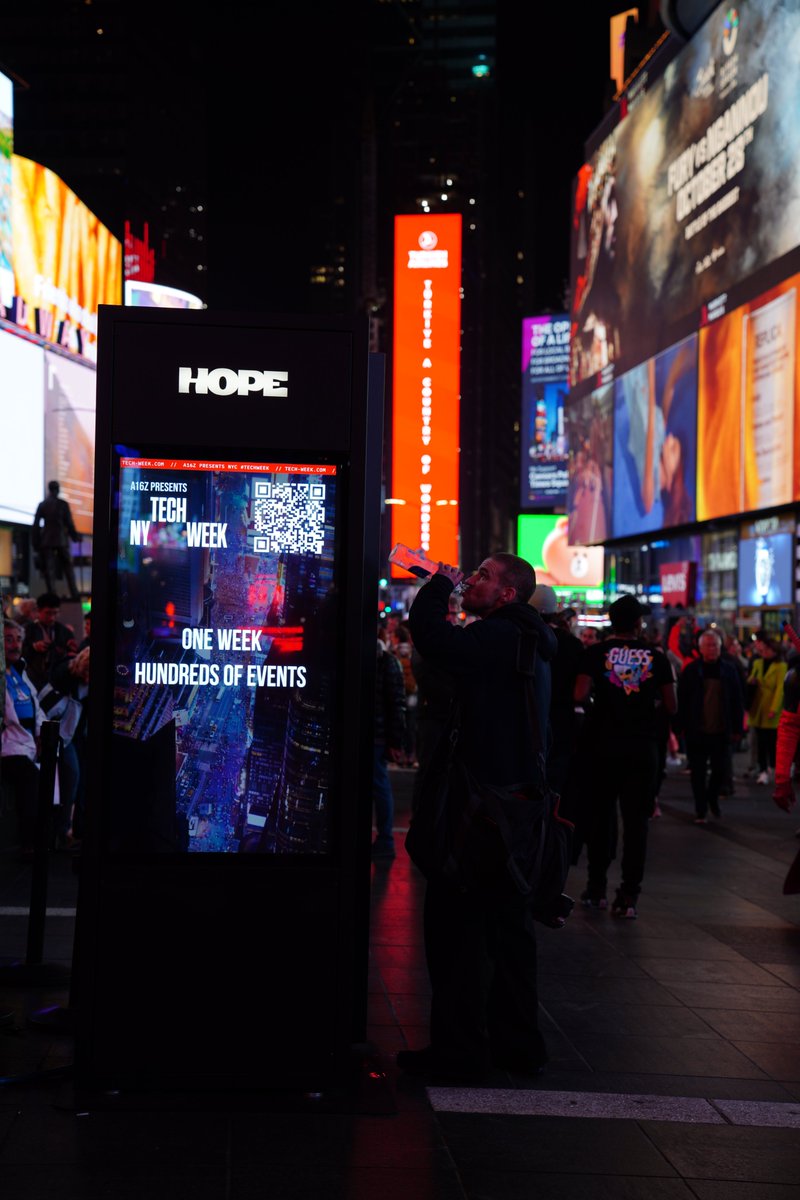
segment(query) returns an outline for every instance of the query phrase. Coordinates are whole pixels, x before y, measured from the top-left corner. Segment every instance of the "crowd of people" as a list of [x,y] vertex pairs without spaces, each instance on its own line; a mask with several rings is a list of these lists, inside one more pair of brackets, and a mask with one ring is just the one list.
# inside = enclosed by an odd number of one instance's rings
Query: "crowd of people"
[[[373,859],[396,857],[391,766],[414,768],[414,811],[441,786],[443,765],[452,761],[455,748],[476,778],[504,788],[534,778],[560,797],[561,816],[574,824],[572,863],[585,856],[587,880],[581,904],[625,919],[636,918],[645,871],[648,835],[667,768],[689,774],[697,827],[722,817],[722,801],[735,791],[734,757],[746,757],[739,775],[771,790],[778,805],[792,808],[794,760],[800,738],[800,638],[787,626],[781,639],[760,628],[744,646],[712,621],[702,626],[688,613],[663,631],[635,595],[623,595],[607,608],[607,625],[581,623],[575,610],[560,608],[554,588],[537,584],[530,564],[512,554],[494,554],[468,577],[444,564],[418,592],[407,620],[377,626],[373,796],[376,832]],[[427,961],[432,984],[431,1045],[399,1055],[398,1065],[410,1074],[461,1081],[482,1078],[497,1064],[535,1073],[546,1064],[546,1049],[537,1025],[536,946],[532,923],[536,916],[506,879],[495,878],[478,890],[458,890],[434,874],[428,876],[424,922]],[[81,631],[60,620],[61,598],[50,591],[4,604],[5,697],[2,736],[2,784],[14,796],[22,857],[32,855],[39,779],[39,735],[44,719],[59,721],[58,785],[51,847],[80,847],[85,800],[90,613]],[[609,896],[609,872],[619,859],[619,885]],[[536,646],[525,670],[521,646]]]
[[[534,705],[547,732],[546,785],[560,796],[560,813],[573,822],[572,864],[585,860],[587,878],[581,904],[625,920],[637,917],[646,866],[648,837],[668,768],[688,774],[693,800],[692,820],[699,829],[722,817],[722,802],[734,793],[737,776],[764,787],[787,810],[793,805],[793,759],[800,737],[800,640],[789,627],[780,639],[759,628],[744,646],[715,622],[700,623],[687,613],[663,630],[635,595],[620,596],[607,610],[605,624],[581,624],[575,611],[562,609],[551,586],[537,586],[531,566],[513,555],[495,554],[468,578],[445,564],[417,594],[407,622],[379,632],[384,655],[408,662],[415,682],[413,759],[416,763],[412,825],[442,787],[442,761],[453,760],[447,745],[457,730],[457,749],[478,779],[498,787],[537,775],[531,731],[517,659],[521,630],[532,632],[538,643]],[[531,912],[501,874],[479,889],[454,888],[434,870],[422,868],[427,880],[423,933],[432,991],[430,1045],[398,1054],[398,1066],[406,1073],[444,1082],[481,1082],[493,1067],[510,1065],[532,1075],[545,1067],[547,1052],[536,1023],[536,951]],[[409,743],[397,733],[394,758],[401,763]],[[618,859],[619,885],[610,895],[608,874]],[[459,808],[450,783],[446,792],[450,812]],[[396,694],[399,709],[403,692],[398,671]],[[734,772],[737,754],[745,763]],[[418,866],[419,845],[411,853]]]
[[39,787],[41,726],[46,719],[59,722],[59,748],[51,848],[77,851],[80,845],[85,804],[87,725],[85,702],[89,686],[91,613],[84,614],[82,631],[60,621],[61,600],[57,594],[47,590],[35,600],[24,598],[3,603],[5,672],[3,678],[5,689],[1,743],[2,755],[1,776],[5,800],[16,809],[20,856],[25,860],[32,858]]

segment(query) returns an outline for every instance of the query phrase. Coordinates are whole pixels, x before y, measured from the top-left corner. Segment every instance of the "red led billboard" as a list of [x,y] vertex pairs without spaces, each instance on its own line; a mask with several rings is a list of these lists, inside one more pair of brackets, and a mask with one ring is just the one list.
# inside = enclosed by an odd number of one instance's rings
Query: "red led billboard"
[[424,551],[434,559],[457,564],[459,556],[458,540],[461,280],[461,215],[400,215],[395,218],[392,463],[392,540]]

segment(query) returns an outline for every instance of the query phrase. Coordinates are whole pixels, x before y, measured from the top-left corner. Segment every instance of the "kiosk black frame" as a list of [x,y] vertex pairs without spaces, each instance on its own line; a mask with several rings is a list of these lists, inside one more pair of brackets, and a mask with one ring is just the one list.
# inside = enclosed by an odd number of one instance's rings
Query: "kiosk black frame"
[[[79,1093],[286,1089],[319,1090],[344,1083],[352,1072],[352,1049],[365,1035],[376,591],[378,571],[383,394],[382,360],[368,354],[368,322],[142,309],[100,308],[96,449],[92,669],[89,715],[91,769],[79,898],[73,994],[76,1025],[76,1085]],[[322,853],[164,853],[148,843],[114,846],[107,820],[120,790],[146,804],[169,774],[174,737],[169,731],[143,754],[125,757],[111,725],[119,644],[117,622],[118,546],[115,478],[122,461],[327,465],[336,471],[339,519],[336,534],[337,612],[332,639],[336,751],[328,819],[330,835]]]

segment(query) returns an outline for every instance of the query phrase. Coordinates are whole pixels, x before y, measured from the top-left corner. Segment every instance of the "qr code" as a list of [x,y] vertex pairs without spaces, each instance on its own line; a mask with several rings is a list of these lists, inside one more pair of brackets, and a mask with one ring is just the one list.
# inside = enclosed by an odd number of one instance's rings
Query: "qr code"
[[325,526],[325,483],[310,481],[275,483],[260,481],[253,481],[254,537],[254,549],[256,553],[295,553],[320,555],[323,550]]

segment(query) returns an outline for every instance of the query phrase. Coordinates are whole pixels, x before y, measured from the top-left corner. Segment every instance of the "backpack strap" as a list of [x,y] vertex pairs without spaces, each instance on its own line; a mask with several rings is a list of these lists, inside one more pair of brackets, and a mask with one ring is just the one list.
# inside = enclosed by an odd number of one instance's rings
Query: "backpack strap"
[[536,635],[529,631],[520,630],[517,651],[517,670],[523,677],[527,715],[540,776],[540,782],[544,782],[546,775],[546,764],[545,747],[540,719],[536,703],[535,690],[535,674],[538,656],[538,641]]

